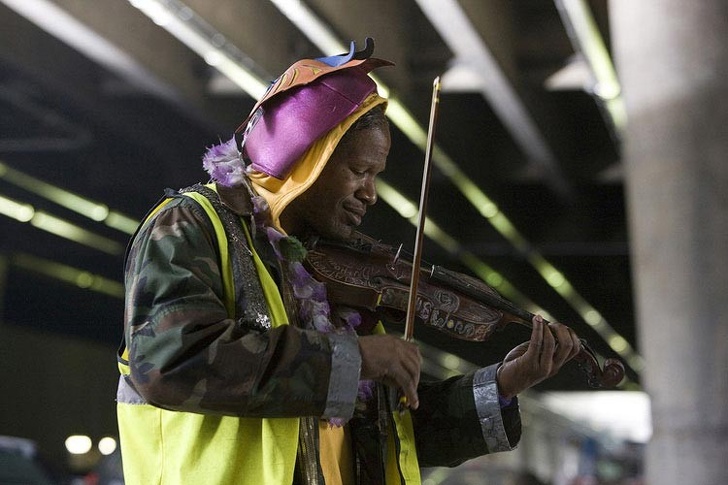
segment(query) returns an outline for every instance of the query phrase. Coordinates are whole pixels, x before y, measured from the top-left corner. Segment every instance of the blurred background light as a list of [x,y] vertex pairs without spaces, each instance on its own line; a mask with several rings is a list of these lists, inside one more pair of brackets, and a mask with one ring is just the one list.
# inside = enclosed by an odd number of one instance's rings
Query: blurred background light
[[83,435],[70,435],[65,441],[65,445],[68,452],[74,455],[81,455],[87,453],[91,450],[92,446],[92,441],[90,437]]
[[110,437],[105,437],[100,440],[98,444],[98,448],[99,452],[103,455],[110,455],[116,450],[117,446],[117,442],[114,438]]
[[542,403],[548,408],[555,412],[596,429],[611,434],[613,438],[619,438],[638,443],[646,443],[652,435],[652,426],[650,412],[650,399],[646,393],[638,391],[603,391],[599,392],[550,392],[542,394]]

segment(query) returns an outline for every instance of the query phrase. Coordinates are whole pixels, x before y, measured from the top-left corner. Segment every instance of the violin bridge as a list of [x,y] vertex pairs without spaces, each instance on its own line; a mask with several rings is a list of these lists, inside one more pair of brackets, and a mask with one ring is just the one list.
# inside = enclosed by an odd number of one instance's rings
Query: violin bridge
[[400,243],[400,244],[392,260],[388,265],[388,269],[393,272],[395,268],[401,254],[402,249],[403,247],[403,243]]

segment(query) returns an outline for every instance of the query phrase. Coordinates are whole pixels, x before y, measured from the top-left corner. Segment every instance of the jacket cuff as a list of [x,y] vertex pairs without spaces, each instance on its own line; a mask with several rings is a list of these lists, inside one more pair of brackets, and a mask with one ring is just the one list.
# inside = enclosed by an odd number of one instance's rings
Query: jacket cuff
[[487,367],[479,369],[474,373],[473,382],[473,391],[476,409],[484,440],[490,453],[504,451],[509,451],[516,448],[510,444],[504,425],[499,398],[496,377],[496,372],[501,363],[497,363]]
[[361,355],[359,350],[357,337],[353,335],[329,334],[328,337],[332,348],[331,373],[329,377],[329,386],[326,405],[323,416],[325,418],[339,418],[348,419],[352,417],[357,396],[361,365]]

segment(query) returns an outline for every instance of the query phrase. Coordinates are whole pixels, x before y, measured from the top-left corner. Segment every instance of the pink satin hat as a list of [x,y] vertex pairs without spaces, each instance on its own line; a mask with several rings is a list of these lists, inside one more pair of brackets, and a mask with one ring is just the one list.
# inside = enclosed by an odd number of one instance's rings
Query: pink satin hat
[[367,97],[376,91],[376,84],[367,74],[378,67],[394,65],[389,61],[370,57],[374,50],[373,40],[367,37],[364,51],[356,51],[353,41],[349,53],[325,58],[300,60],[287,69],[271,86],[236,132],[243,132],[242,151],[252,164],[249,168],[282,180],[286,178],[295,164],[313,142],[328,132],[356,110]]

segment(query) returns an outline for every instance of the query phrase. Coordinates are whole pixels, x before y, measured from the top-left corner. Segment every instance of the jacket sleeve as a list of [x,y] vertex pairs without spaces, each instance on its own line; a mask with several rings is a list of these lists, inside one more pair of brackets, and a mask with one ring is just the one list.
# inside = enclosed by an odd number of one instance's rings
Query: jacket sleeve
[[164,408],[183,411],[253,417],[323,416],[348,418],[353,411],[361,360],[355,337],[329,335],[284,325],[269,329],[228,318],[223,300],[222,280],[216,242],[211,223],[200,207],[193,201],[181,197],[174,199],[142,227],[132,242],[125,268],[126,301],[125,312],[125,336],[129,357],[130,375],[124,380],[145,402]]
[[499,405],[495,376],[498,363],[463,376],[458,376],[442,381],[421,383],[419,389],[420,407],[412,413],[418,459],[421,466],[456,466],[469,459],[490,453],[512,450],[520,440],[521,424],[517,398],[504,408]]

